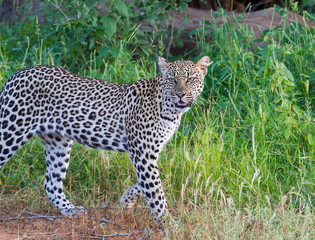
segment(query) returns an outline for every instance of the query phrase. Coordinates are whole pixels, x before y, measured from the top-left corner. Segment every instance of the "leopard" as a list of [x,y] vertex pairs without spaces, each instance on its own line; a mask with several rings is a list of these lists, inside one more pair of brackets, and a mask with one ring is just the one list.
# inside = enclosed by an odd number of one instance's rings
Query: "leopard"
[[204,88],[204,81],[210,62],[209,56],[204,56],[196,63],[186,60],[169,61],[160,56],[157,62],[160,72],[155,78],[141,79],[130,84],[114,82],[84,77],[72,73],[60,67],[44,65],[25,68],[14,73],[5,83],[0,93],[0,168],[28,141],[34,136],[38,136],[43,145],[46,162],[46,171],[44,181],[44,190],[51,203],[64,215],[75,216],[86,209],[81,206],[75,206],[67,198],[63,190],[63,185],[68,169],[72,144],[75,142],[91,148],[128,153],[136,172],[138,182],[123,193],[118,203],[127,208],[132,208],[140,196],[144,196],[152,217],[156,220],[164,219],[169,212],[158,169],[158,158],[164,146],[174,134],[179,127],[183,113],[189,110]]

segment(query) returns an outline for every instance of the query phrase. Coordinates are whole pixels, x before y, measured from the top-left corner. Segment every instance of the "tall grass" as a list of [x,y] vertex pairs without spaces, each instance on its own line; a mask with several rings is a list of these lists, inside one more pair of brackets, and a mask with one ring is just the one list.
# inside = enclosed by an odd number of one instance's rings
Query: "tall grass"
[[[159,166],[170,209],[188,208],[179,217],[183,222],[198,221],[208,224],[209,216],[214,217],[210,222],[222,222],[210,213],[213,209],[225,206],[234,211],[233,220],[237,224],[240,216],[260,218],[270,235],[264,237],[272,237],[275,231],[270,224],[278,213],[279,206],[287,212],[291,222],[287,223],[285,218],[280,219],[280,228],[299,224],[297,219],[294,223],[294,212],[314,213],[315,199],[315,118],[314,114],[315,82],[315,52],[314,29],[297,24],[284,24],[288,28],[278,27],[264,32],[261,39],[255,40],[251,30],[241,25],[237,28],[227,21],[222,26],[213,22],[204,22],[195,34],[196,48],[194,53],[184,54],[183,58],[195,60],[204,55],[208,55],[214,63],[210,66],[205,82],[204,92],[189,112],[184,115],[180,128],[164,149],[159,158]],[[0,36],[0,87],[13,72],[23,67],[40,64],[54,64],[83,75],[123,83],[130,83],[138,79],[154,77],[156,73],[155,53],[162,54],[166,49],[162,41],[157,41],[165,30],[159,29],[152,35],[136,28],[139,15],[126,14],[117,18],[118,11],[110,0],[108,7],[114,8],[111,18],[116,19],[115,28],[109,37],[106,29],[102,32],[106,38],[97,33],[97,21],[102,21],[100,17],[92,15],[92,9],[82,13],[82,20],[74,18],[67,22],[50,22],[40,25],[34,17],[29,23],[20,23],[10,29],[2,22],[1,28],[5,30]],[[89,149],[79,145],[73,145],[69,171],[65,183],[70,200],[76,203],[94,206],[101,203],[110,204],[116,202],[125,189],[136,182],[136,174],[128,155]],[[31,202],[45,193],[41,189],[44,180],[45,164],[43,150],[39,140],[35,137],[19,151],[0,171],[0,193],[8,199],[12,192],[25,190],[33,193],[22,200]],[[159,21],[158,8],[155,12],[147,6],[145,16],[151,16],[151,21]],[[198,228],[198,232],[189,232],[197,238],[208,232],[209,228]],[[91,27],[85,31],[84,38],[75,30],[83,25]],[[56,23],[63,35],[61,40],[57,38]],[[302,235],[309,239],[310,228],[306,228]],[[309,224],[315,219],[307,215],[310,219],[300,221]],[[286,11],[278,9],[286,22]],[[216,15],[225,17],[225,12],[220,10]],[[87,47],[88,40],[94,42],[91,48]],[[83,40],[79,47],[74,43]],[[22,37],[16,29],[25,33]],[[179,58],[172,55],[171,60]],[[244,234],[245,224],[241,228]]]

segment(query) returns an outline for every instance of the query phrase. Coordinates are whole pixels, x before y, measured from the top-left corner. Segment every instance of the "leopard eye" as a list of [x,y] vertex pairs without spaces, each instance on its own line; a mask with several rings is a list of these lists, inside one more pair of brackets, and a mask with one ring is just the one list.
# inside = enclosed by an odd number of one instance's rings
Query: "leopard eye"
[[176,80],[174,75],[170,75],[169,77],[168,75],[168,79],[170,79],[172,81],[176,82]]
[[193,82],[195,78],[193,77],[189,77],[187,80],[187,82]]

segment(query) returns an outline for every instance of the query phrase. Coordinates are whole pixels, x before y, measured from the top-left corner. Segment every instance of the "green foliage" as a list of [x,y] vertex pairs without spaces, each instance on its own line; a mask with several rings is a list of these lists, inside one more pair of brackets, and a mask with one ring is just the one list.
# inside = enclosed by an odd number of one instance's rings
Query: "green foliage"
[[[315,107],[314,103],[315,93],[314,65],[315,53],[314,28],[303,27],[299,24],[290,24],[287,28],[279,27],[265,31],[260,39],[254,40],[252,31],[239,24],[236,30],[230,22],[225,21],[223,25],[218,26],[209,21],[204,23],[203,28],[194,30],[200,38],[196,47],[205,54],[209,54],[214,63],[209,69],[204,98],[212,101],[204,101],[204,105],[210,108],[209,112],[201,113],[201,117],[196,118],[196,112],[191,119],[190,115],[185,115],[186,125],[180,130],[186,132],[188,118],[195,127],[194,138],[198,139],[198,145],[188,138],[180,139],[192,145],[190,156],[194,155],[195,161],[202,165],[200,169],[190,168],[187,172],[198,172],[202,175],[197,181],[195,177],[188,179],[192,186],[198,183],[198,187],[204,187],[203,191],[220,191],[226,196],[239,200],[240,206],[250,203],[258,206],[267,202],[264,196],[271,196],[272,201],[279,201],[284,194],[290,194],[296,205],[301,199],[314,206],[315,202],[314,192],[315,188],[314,164],[315,162],[313,138],[315,132],[314,111]],[[220,187],[214,188],[209,182],[209,176]],[[215,142],[211,141],[213,132],[217,136]],[[218,15],[225,19],[225,12],[221,11]],[[178,180],[184,182],[188,174],[181,176],[184,180]],[[211,35],[210,45],[206,42]],[[170,183],[176,181],[176,174]],[[222,198],[217,192],[217,197]]]
[[[25,17],[22,21],[10,28],[5,22],[0,23],[1,33],[0,35],[2,60],[8,63],[15,62],[19,64],[18,68],[39,64],[49,64],[60,65],[79,73],[83,66],[90,65],[99,72],[103,72],[107,68],[107,64],[117,63],[116,59],[120,59],[119,62],[131,62],[136,54],[135,51],[139,54],[144,50],[149,60],[156,57],[154,50],[151,50],[152,41],[157,37],[161,37],[162,33],[157,33],[156,29],[152,34],[139,29],[140,20],[148,18],[153,22],[162,20],[162,10],[156,11],[153,6],[148,8],[139,6],[140,12],[133,1],[126,2],[122,1],[91,1],[87,3],[83,1],[68,1],[51,1],[42,3],[42,17],[44,22],[40,24],[36,16]],[[117,76],[121,75],[111,68],[110,74]],[[164,46],[155,46],[158,50]],[[13,72],[9,70],[9,75]],[[103,10],[104,14],[100,14]],[[94,76],[92,72],[89,73]]]
[[[206,78],[204,92],[193,109],[184,115],[180,129],[161,154],[159,161],[163,183],[169,201],[174,208],[181,203],[203,206],[212,203],[227,203],[228,199],[232,199],[237,209],[261,209],[265,206],[275,206],[282,201],[290,208],[302,209],[307,205],[315,207],[315,124],[314,120],[315,76],[314,60],[315,56],[314,28],[305,27],[299,24],[287,24],[265,31],[260,39],[254,39],[252,30],[236,22],[238,29],[226,20],[226,12],[222,10],[213,14],[224,19],[222,26],[208,20],[199,28],[189,34],[196,43],[196,49],[183,57],[194,60],[208,54],[213,62]],[[0,23],[0,87],[13,72],[23,67],[39,64],[51,64],[62,66],[75,73],[122,83],[129,83],[141,78],[154,77],[156,72],[155,55],[165,55],[166,49],[162,41],[168,37],[169,18],[162,13],[167,9],[179,10],[187,5],[178,5],[178,1],[109,1],[105,2],[97,1],[69,1],[42,3],[45,22],[40,25],[35,17],[29,17],[9,28],[5,23]],[[137,182],[135,172],[127,154],[105,153],[76,145],[72,149],[72,159],[66,183],[71,196],[77,195],[75,202],[84,202],[89,196],[109,202],[116,201],[125,188]],[[43,151],[39,141],[34,139],[15,155],[13,159],[0,170],[0,179],[6,185],[42,187],[45,168]],[[138,27],[141,21],[149,21],[153,27],[152,33]],[[286,23],[286,10],[280,9]],[[99,14],[101,8],[104,14]],[[178,59],[178,55],[171,58]]]
[[310,14],[314,14],[315,12],[315,2],[311,0],[302,0],[301,8],[308,12]]

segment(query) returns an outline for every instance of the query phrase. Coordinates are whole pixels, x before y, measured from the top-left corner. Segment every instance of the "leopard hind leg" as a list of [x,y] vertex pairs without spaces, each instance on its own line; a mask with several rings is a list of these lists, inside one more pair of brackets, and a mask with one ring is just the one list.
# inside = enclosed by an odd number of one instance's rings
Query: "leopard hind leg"
[[30,122],[25,119],[14,112],[9,110],[3,106],[0,110],[0,169],[29,139],[36,135],[37,122],[35,121]]
[[84,208],[74,206],[66,197],[63,191],[63,182],[66,176],[69,164],[71,147],[73,142],[71,139],[62,136],[58,134],[48,134],[46,135],[39,135],[44,147],[44,149],[46,160],[46,172],[44,186],[47,196],[53,205],[58,208],[63,215],[75,216],[84,212]]

